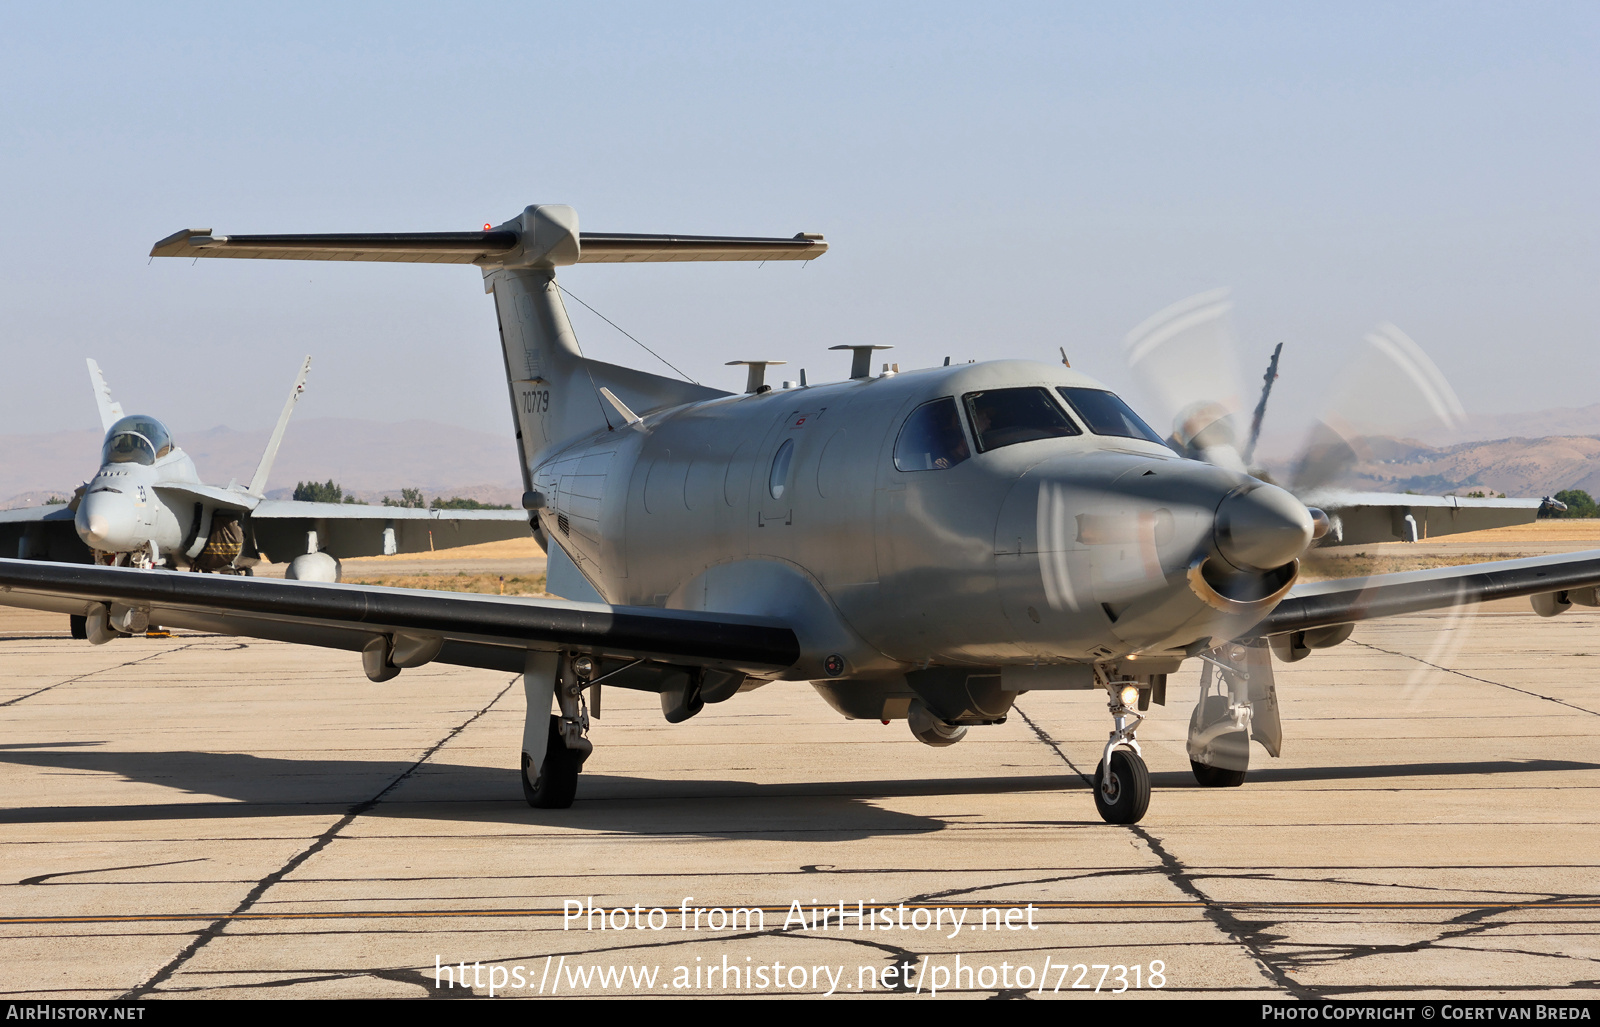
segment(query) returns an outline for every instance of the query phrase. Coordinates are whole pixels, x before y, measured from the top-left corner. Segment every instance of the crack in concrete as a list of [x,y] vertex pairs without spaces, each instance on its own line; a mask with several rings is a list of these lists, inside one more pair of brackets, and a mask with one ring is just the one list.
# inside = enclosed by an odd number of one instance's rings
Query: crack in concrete
[[522,678],[518,676],[513,678],[487,704],[451,730],[405,770],[370,798],[352,807],[337,821],[323,832],[308,846],[276,870],[259,880],[230,915],[218,919],[197,933],[194,939],[175,957],[150,978],[121,997],[125,1001],[142,999],[169,979],[202,948],[224,931],[233,918],[248,910],[274,885],[329,845],[340,832],[358,817],[372,809],[388,794],[414,774],[445,745],[489,711]]
[[1462,671],[1447,667],[1407,653],[1386,649],[1372,644],[1351,640],[1352,644],[1374,651],[1414,661],[1428,667],[1474,681],[1506,689],[1556,704],[1591,715],[1600,716],[1600,711],[1591,710],[1552,696],[1545,695],[1526,689],[1466,673]]
[[199,644],[191,642],[171,649],[164,649],[140,658],[92,671],[66,679],[0,703],[0,707],[11,706],[53,689],[71,684],[102,673],[132,666],[166,655],[183,651]]
[[[1278,937],[1265,932],[1270,922],[1246,921],[1214,903],[1195,883],[1196,877],[1148,830],[1136,824],[1126,826],[1132,834],[1141,840],[1160,863],[1162,871],[1171,884],[1181,892],[1203,903],[1204,915],[1233,942],[1246,952],[1267,981],[1303,1000],[1314,997],[1313,992],[1291,977],[1268,957],[1267,946]],[[1041,742],[1049,746],[1070,769],[1089,787],[1093,786],[1092,777],[1079,768],[1064,751],[1063,747],[1021,708],[1014,706],[1015,710]]]
[[[146,864],[42,874],[20,880],[16,885],[40,885],[53,878],[101,873],[107,873],[124,870],[141,869],[184,864],[189,863],[207,861],[207,856],[189,859]],[[128,883],[144,885],[154,882],[141,881]]]

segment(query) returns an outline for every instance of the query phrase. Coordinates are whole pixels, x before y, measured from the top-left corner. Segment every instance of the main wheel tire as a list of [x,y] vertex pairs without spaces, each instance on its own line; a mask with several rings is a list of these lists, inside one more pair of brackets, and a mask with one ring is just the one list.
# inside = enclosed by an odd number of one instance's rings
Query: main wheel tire
[[1247,770],[1232,770],[1208,765],[1191,760],[1191,768],[1197,782],[1203,787],[1236,787],[1242,785],[1247,775]]
[[521,781],[525,800],[531,807],[545,809],[565,809],[571,806],[575,796],[582,759],[576,751],[568,749],[560,733],[560,717],[551,714],[545,757],[537,775],[530,779],[531,757],[526,753],[522,753]]
[[87,639],[87,620],[86,616],[74,615],[69,616],[70,632],[70,636],[74,639]]
[[[1197,782],[1204,787],[1237,787],[1243,783],[1247,775],[1250,752],[1250,740],[1247,731],[1231,731],[1214,739],[1209,747],[1212,754],[1222,754],[1230,761],[1244,764],[1236,768],[1226,768],[1198,762],[1191,759],[1191,768]],[[1196,732],[1202,723],[1211,724],[1227,715],[1232,700],[1227,695],[1214,695],[1206,698],[1204,706],[1197,708],[1191,717],[1190,732]]]
[[1117,824],[1133,824],[1141,820],[1147,810],[1151,792],[1148,770],[1142,758],[1133,751],[1118,749],[1111,754],[1109,776],[1104,759],[1097,768],[1094,778],[1094,794],[1097,810],[1106,822]]

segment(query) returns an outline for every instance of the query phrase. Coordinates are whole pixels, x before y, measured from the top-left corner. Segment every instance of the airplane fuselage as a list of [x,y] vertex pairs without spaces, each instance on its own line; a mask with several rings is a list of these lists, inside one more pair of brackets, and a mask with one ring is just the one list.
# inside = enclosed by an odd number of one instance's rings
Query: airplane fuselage
[[[534,468],[534,484],[546,500],[539,521],[610,603],[773,615],[797,624],[805,655],[788,677],[806,679],[891,672],[929,664],[989,665],[1103,661],[1135,653],[1173,653],[1226,631],[1225,622],[1250,614],[1195,586],[1189,569],[1216,550],[1216,519],[1225,498],[1265,487],[1250,477],[1182,458],[1156,441],[1091,432],[982,448],[969,406],[960,425],[968,456],[945,465],[906,469],[897,448],[913,411],[946,397],[960,410],[967,397],[1004,389],[1105,388],[1067,367],[1001,360],[729,397],[667,409],[631,426],[596,433],[551,453]],[[1282,561],[1291,562],[1310,537],[1306,533]]]

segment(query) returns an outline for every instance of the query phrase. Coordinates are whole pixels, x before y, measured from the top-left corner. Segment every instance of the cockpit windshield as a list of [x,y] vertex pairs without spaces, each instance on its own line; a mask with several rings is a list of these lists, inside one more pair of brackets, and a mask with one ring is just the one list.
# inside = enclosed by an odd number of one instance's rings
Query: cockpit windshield
[[986,452],[1009,445],[1036,440],[1080,435],[1081,431],[1052,399],[1044,387],[1020,387],[968,393],[963,396],[980,452]]
[[1163,445],[1165,441],[1119,397],[1106,390],[1078,387],[1059,387],[1057,390],[1093,433],[1097,435],[1141,439]]
[[102,463],[136,463],[148,465],[172,452],[173,446],[168,429],[159,421],[148,416],[132,415],[121,419],[114,423],[107,433],[102,459]]

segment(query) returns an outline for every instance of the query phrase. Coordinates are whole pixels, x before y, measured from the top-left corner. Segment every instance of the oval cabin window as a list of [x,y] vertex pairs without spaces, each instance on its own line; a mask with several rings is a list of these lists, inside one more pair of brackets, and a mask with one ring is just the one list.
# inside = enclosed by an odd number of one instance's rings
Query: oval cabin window
[[773,459],[769,480],[769,492],[773,499],[781,499],[784,494],[788,475],[793,456],[794,446],[794,439],[787,439],[779,448]]

